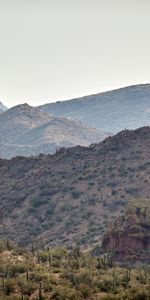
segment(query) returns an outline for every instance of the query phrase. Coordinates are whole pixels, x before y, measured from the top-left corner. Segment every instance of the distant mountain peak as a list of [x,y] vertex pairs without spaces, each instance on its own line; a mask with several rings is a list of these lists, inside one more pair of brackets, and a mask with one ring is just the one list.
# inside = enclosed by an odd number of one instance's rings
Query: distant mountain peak
[[7,110],[5,113],[0,114],[0,138],[2,146],[0,148],[0,157],[10,157],[18,155],[34,155],[40,153],[54,153],[57,148],[63,147],[68,147],[80,144],[81,145],[86,146],[92,143],[98,142],[106,138],[109,134],[104,132],[84,125],[80,122],[78,122],[61,117],[55,117],[47,112],[43,112],[39,109],[31,106],[26,103],[20,104]]
[[7,110],[6,114],[8,115],[15,116],[20,115],[32,117],[39,115],[37,116],[41,116],[43,117],[49,115],[48,113],[44,112],[44,115],[38,108],[28,105],[30,104],[24,103],[22,104],[20,104],[10,108],[10,109]]
[[33,106],[31,106],[27,103],[22,103],[24,104],[19,104],[15,107],[20,107],[31,108]]
[[27,103],[22,103],[24,104],[19,104],[9,109],[12,110],[30,110],[35,109]]

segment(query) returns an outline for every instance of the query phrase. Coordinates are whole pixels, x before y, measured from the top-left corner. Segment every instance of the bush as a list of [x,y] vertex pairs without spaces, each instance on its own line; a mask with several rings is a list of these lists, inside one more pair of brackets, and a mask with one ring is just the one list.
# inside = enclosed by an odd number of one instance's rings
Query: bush
[[15,281],[12,279],[9,279],[5,280],[4,288],[5,292],[6,295],[10,295],[11,293],[15,292]]
[[37,289],[38,289],[38,285],[34,283],[31,281],[22,281],[24,280],[20,281],[19,280],[18,285],[19,285],[21,294],[29,296],[31,296],[33,292]]
[[72,193],[71,193],[74,199],[78,199],[82,194],[82,192],[80,191],[72,191]]
[[72,288],[70,288],[66,286],[62,287],[64,286],[57,286],[57,287],[53,293],[52,294],[50,298],[50,299],[61,300],[82,300],[83,298],[82,296],[81,298],[81,293]]

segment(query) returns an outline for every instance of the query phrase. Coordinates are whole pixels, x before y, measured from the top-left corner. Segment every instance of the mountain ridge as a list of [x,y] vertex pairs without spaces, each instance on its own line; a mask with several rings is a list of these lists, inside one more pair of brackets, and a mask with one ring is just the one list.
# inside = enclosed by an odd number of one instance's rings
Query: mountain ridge
[[122,88],[100,93],[92,95],[85,96],[64,101],[58,101],[54,103],[45,104],[45,105],[38,106],[42,111],[46,111],[51,113],[56,116],[62,116],[69,117],[75,120],[79,120],[88,125],[96,128],[100,128],[105,131],[110,132],[116,133],[126,128],[131,129],[135,129],[141,127],[150,125],[150,84],[141,84],[139,85],[128,86]]

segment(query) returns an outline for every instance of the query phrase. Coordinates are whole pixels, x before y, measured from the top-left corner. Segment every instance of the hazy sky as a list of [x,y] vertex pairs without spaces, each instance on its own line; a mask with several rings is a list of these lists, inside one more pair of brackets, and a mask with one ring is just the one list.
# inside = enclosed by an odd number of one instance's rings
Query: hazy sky
[[32,105],[36,105],[62,99],[67,99],[133,84],[150,82],[150,0],[0,0],[0,100],[9,107],[16,104],[27,102]]

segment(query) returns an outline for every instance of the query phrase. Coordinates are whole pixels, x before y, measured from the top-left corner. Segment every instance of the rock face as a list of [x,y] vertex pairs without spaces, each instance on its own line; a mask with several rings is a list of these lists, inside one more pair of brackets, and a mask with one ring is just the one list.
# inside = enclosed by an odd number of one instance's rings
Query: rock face
[[104,236],[102,244],[102,248],[106,251],[110,251],[114,252],[115,258],[120,261],[127,261],[134,262],[140,261],[150,263],[150,200],[142,201],[132,203],[126,208],[125,214],[120,217],[115,221],[113,226],[107,232]]

